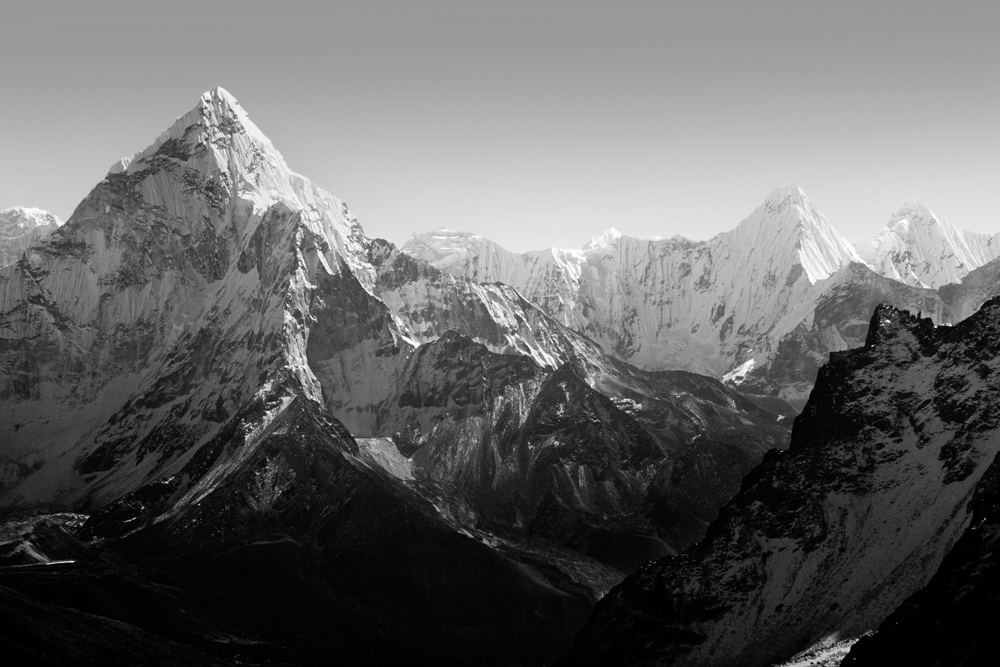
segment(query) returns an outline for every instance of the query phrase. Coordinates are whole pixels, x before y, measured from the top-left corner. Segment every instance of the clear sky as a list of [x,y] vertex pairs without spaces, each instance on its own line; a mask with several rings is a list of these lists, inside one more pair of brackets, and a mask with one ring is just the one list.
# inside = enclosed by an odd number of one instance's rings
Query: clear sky
[[513,250],[577,246],[611,226],[638,237],[683,235],[702,239],[733,227],[779,185],[798,183],[840,232],[856,242],[874,235],[904,200],[915,197],[962,228],[1000,232],[1000,2],[858,1],[678,1],[646,2],[528,1],[194,2],[4,1],[0,8],[0,206],[38,206],[66,218],[115,160],[143,148],[216,84],[232,92],[293,168],[347,202],[368,233],[400,244],[411,232],[446,227],[483,233]]

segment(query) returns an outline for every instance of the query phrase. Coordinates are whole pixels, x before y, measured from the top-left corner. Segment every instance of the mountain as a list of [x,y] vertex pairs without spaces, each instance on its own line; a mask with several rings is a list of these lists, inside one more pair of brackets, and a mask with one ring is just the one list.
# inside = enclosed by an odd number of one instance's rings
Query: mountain
[[[362,261],[364,234],[342,204],[289,170],[280,155],[227,92],[218,89],[207,94],[147,149],[118,163],[77,208],[67,224],[33,247],[27,261],[5,268],[0,298],[4,338],[0,353],[0,411],[6,458],[1,498],[4,503],[102,504],[183,466],[192,453],[217,436],[247,401],[294,375],[305,396],[319,400],[322,384],[307,368],[307,314],[335,307],[334,299],[377,300],[364,289],[375,277]],[[337,332],[345,345],[381,345],[392,354],[405,354],[406,342],[386,314],[383,329]]]
[[[694,543],[767,449],[786,446],[789,422],[709,377],[642,371],[609,357],[597,343],[559,323],[509,286],[455,277],[366,235],[345,204],[294,172],[230,94],[215,88],[144,150],[115,164],[62,226],[0,272],[0,506],[5,516],[21,520],[29,510],[55,514],[7,530],[0,553],[11,564],[49,563],[0,576],[0,610],[35,640],[17,649],[59,665],[80,651],[104,651],[119,640],[133,651],[162,650],[180,662],[277,661],[321,664],[332,651],[373,647],[369,663],[395,662],[410,654],[442,664],[549,663],[565,652],[596,600],[644,559]],[[44,652],[53,628],[70,638]]]
[[838,235],[797,186],[775,190],[757,210],[734,230],[699,243],[679,237],[658,241],[633,239],[612,231],[592,240],[583,250],[549,250],[516,255],[479,236],[442,231],[410,237],[402,250],[450,273],[482,282],[502,282],[514,287],[556,319],[596,341],[625,361],[651,369],[678,368],[720,376],[731,369],[739,352],[745,352],[763,321],[772,326],[801,293],[850,263],[861,261],[851,246]]
[[[393,248],[369,240],[344,204],[288,169],[280,155],[228,92],[213,90],[145,150],[116,164],[58,231],[35,245],[26,261],[5,268],[0,288],[0,369],[0,430],[5,440],[1,501],[10,503],[102,504],[162,474],[168,475],[220,432],[241,406],[272,383],[294,374],[308,398],[322,402],[357,435],[378,435],[373,415],[393,391],[404,363],[418,344],[438,337],[447,327],[478,337],[498,351],[526,353],[554,368],[578,350],[601,352],[593,343],[564,330],[510,290],[439,278],[428,266],[407,277],[391,276]],[[444,320],[433,311],[435,305],[456,315]]]
[[54,231],[64,223],[51,213],[36,208],[14,207],[0,211],[0,268],[15,263],[20,259],[25,250]]
[[421,346],[409,360],[397,393],[383,417],[399,449],[410,456],[410,473],[463,499],[476,525],[496,531],[517,529],[579,551],[628,573],[650,557],[680,551],[700,538],[719,510],[737,491],[742,477],[760,461],[768,450],[786,446],[789,422],[762,409],[722,383],[682,371],[651,373],[608,359],[600,366],[588,366],[581,361],[566,363],[553,372],[522,356],[496,354],[470,339],[451,332],[435,342]]
[[946,305],[930,290],[905,285],[872,272],[849,243],[840,236],[797,186],[776,189],[752,215],[732,230],[700,243],[679,237],[667,240],[638,240],[612,230],[577,250],[548,250],[520,254],[509,252],[483,237],[444,230],[412,236],[401,250],[449,273],[484,283],[506,282],[561,323],[595,340],[619,359],[650,370],[684,369],[728,380],[746,392],[781,397],[800,409],[808,396],[818,370],[830,353],[863,344],[872,309],[882,301],[929,314],[939,322],[954,322]]
[[935,327],[931,321],[888,306],[876,309],[865,347],[831,355],[802,414],[797,418],[788,451],[772,451],[744,481],[740,492],[713,523],[704,540],[683,555],[646,564],[601,600],[564,664],[770,665],[818,643],[856,638],[876,628],[905,600],[928,584],[954,546],[968,535],[977,494],[992,488],[987,473],[998,452],[1000,422],[995,418],[998,399],[1000,300],[993,299],[970,318],[954,326]]
[[[596,561],[547,543],[522,546],[516,535],[498,542],[462,522],[460,498],[450,505],[382,463],[397,460],[367,443],[363,449],[337,418],[362,435],[375,428],[383,403],[393,396],[420,338],[435,334],[411,328],[418,319],[415,307],[397,315],[373,291],[393,274],[368,257],[386,258],[393,250],[369,240],[343,203],[296,175],[228,92],[215,88],[141,153],[116,163],[64,225],[0,274],[0,433],[3,462],[0,501],[9,517],[27,509],[78,510],[90,518],[61,542],[43,536],[10,540],[11,558],[66,562],[38,581],[35,570],[4,577],[3,606],[8,619],[49,618],[22,629],[41,639],[20,648],[38,658],[52,626],[66,628],[67,643],[51,647],[53,663],[73,661],[73,645],[106,652],[84,629],[89,623],[110,645],[172,646],[171,655],[201,654],[206,661],[280,656],[317,665],[338,649],[378,665],[412,655],[446,664],[548,662],[562,654],[597,598],[622,575]],[[486,290],[449,279],[434,289],[469,309],[449,325],[483,333],[490,342],[553,360],[574,350],[557,347],[580,336],[549,331],[561,328],[509,290]],[[79,581],[99,589],[98,623],[89,597],[72,597]],[[157,611],[146,611],[142,600],[167,600]],[[102,558],[122,565],[106,573]]]
[[910,200],[891,216],[882,233],[858,247],[859,255],[880,274],[913,286],[937,288],[947,284],[959,283],[967,274],[1000,256],[1000,235],[990,235],[961,230],[935,214],[918,201]]

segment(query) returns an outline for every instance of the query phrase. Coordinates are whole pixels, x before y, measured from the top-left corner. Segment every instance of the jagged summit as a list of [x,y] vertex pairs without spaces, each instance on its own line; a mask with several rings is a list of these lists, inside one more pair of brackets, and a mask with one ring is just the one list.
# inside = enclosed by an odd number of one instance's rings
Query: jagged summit
[[794,264],[799,264],[810,282],[815,283],[828,277],[844,265],[861,260],[853,246],[837,232],[824,216],[818,211],[801,188],[791,185],[775,189],[769,194],[762,205],[730,232],[725,232],[716,238],[738,247],[745,245],[765,252],[776,258],[791,257]]
[[959,229],[917,200],[907,201],[891,216],[880,234],[858,248],[859,254],[877,271],[885,276],[913,286],[937,288],[947,284],[960,282],[969,272],[1000,256],[1000,241],[999,237]]
[[[129,170],[131,164],[153,155],[165,144],[171,140],[188,142],[204,139],[206,134],[217,140],[220,133],[233,134],[244,134],[253,138],[254,142],[278,158],[283,165],[284,161],[269,140],[251,120],[235,98],[227,91],[219,86],[202,95],[196,105],[189,111],[181,116],[154,141],[151,145],[129,157],[122,158],[111,166],[109,173],[114,174]],[[199,128],[199,132],[193,132],[194,128]]]

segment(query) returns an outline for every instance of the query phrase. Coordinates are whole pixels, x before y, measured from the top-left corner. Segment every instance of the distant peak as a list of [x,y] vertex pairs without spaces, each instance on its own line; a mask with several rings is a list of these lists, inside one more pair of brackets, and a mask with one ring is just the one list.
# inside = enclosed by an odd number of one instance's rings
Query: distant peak
[[903,203],[900,207],[890,218],[890,224],[898,220],[906,219],[917,220],[921,219],[931,221],[938,218],[935,214],[921,202],[915,199],[909,199]]
[[600,235],[591,239],[583,248],[583,250],[588,250],[592,249],[612,246],[621,238],[622,234],[616,228],[611,227]]
[[220,100],[230,105],[240,106],[239,104],[233,95],[220,86],[216,86],[202,95],[202,100],[208,102],[216,100]]
[[794,204],[805,204],[810,201],[803,189],[795,184],[777,188],[768,195],[765,201],[769,203],[779,204],[787,200]]
[[51,225],[60,226],[65,223],[52,213],[42,209],[31,207],[15,206],[6,209],[0,210],[0,220],[12,224],[19,224],[26,225],[30,222],[32,226],[43,225]]

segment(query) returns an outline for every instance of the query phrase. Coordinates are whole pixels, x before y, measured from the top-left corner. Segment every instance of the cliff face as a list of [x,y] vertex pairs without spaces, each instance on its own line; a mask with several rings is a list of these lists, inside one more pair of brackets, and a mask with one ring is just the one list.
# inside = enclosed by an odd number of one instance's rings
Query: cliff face
[[970,319],[953,327],[941,327],[890,307],[880,307],[874,314],[865,348],[834,354],[822,371],[804,412],[796,419],[790,450],[771,453],[744,481],[741,491],[710,528],[705,539],[685,555],[646,564],[600,602],[566,664],[659,664],[768,665],[820,641],[855,637],[876,627],[905,599],[925,585],[969,524],[968,503],[1000,446],[1000,422],[996,417],[1000,301],[992,300]]

